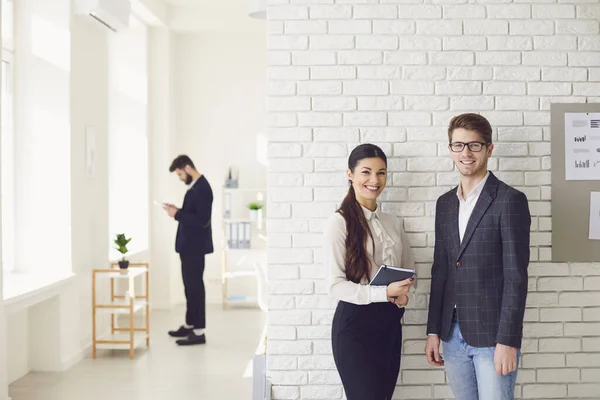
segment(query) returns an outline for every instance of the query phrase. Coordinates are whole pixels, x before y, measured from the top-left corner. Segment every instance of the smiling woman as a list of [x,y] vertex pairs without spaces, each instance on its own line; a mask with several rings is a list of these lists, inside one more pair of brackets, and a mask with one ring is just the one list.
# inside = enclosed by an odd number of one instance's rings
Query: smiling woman
[[371,279],[382,264],[414,269],[414,263],[409,245],[401,223],[396,216],[382,212],[377,205],[377,199],[387,184],[387,157],[379,147],[372,144],[363,144],[356,147],[349,156],[347,173],[350,186],[348,192],[339,209],[327,222],[325,230],[325,262],[328,272],[329,293],[339,301],[332,323],[332,340],[334,360],[342,381],[348,400],[379,399],[392,399],[399,372],[402,338],[401,320],[414,278],[381,286],[370,285]]

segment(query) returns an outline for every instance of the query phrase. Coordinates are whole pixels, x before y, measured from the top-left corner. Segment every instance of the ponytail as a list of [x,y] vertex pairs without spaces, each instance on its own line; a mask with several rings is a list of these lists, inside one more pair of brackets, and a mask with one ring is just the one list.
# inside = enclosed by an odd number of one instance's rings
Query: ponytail
[[347,194],[344,198],[340,207],[337,211],[345,218],[347,234],[345,243],[346,251],[344,260],[347,279],[355,283],[360,283],[363,278],[369,279],[370,264],[366,246],[366,241],[369,236],[374,243],[372,234],[361,206],[356,199],[354,188],[351,183]]

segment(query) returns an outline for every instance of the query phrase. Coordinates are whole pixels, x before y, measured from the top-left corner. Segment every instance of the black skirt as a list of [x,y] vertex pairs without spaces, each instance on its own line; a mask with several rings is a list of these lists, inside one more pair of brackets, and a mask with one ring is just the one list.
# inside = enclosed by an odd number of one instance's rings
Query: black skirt
[[390,302],[360,305],[339,301],[332,322],[332,347],[334,360],[348,400],[391,400],[399,374],[402,344],[402,332],[401,319],[404,313],[404,308],[399,308]]

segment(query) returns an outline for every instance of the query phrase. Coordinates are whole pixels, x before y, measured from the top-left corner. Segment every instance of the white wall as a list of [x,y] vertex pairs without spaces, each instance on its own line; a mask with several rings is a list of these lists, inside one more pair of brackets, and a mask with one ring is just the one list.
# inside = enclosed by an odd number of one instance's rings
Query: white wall
[[[221,209],[221,190],[230,165],[238,166],[240,187],[266,187],[266,167],[257,161],[257,135],[266,134],[266,46],[264,28],[256,33],[244,34],[178,34],[174,43],[173,71],[175,79],[175,120],[176,142],[172,158],[181,153],[189,154],[199,171],[207,177],[215,195],[212,220],[215,254],[208,256],[205,277],[209,301],[220,301],[221,292],[220,285]],[[179,205],[182,201],[185,188],[181,183],[179,197],[174,199]],[[254,290],[254,282],[249,280],[250,291]]]
[[[80,348],[84,349],[91,345],[91,269],[107,267],[108,242],[108,89],[108,38],[111,33],[90,18],[73,16],[71,22],[72,55],[71,86],[71,157],[72,169],[71,173],[72,185],[72,260],[79,290],[79,310]],[[89,175],[86,169],[86,126],[92,126],[95,133],[95,167],[93,175]]]
[[326,295],[321,247],[323,222],[335,209],[347,187],[344,172],[349,149],[362,141],[380,144],[389,157],[390,179],[381,208],[402,217],[418,262],[419,294],[404,319],[402,368],[397,398],[452,398],[443,370],[432,370],[423,355],[432,252],[434,212],[436,198],[457,183],[458,176],[447,153],[447,125],[452,116],[465,112],[479,112],[489,118],[495,130],[496,148],[490,165],[499,178],[527,193],[532,216],[530,280],[522,356],[516,391],[517,398],[598,398],[600,302],[600,263],[551,263],[550,156],[550,102],[597,102],[600,89],[599,59],[600,6],[573,1],[509,4],[458,4],[453,0],[439,0],[432,4],[401,4],[397,1],[336,0],[327,2],[298,0],[269,9],[270,158],[269,189],[270,200],[269,241],[270,316],[268,367],[275,399],[341,399],[343,393],[331,353],[330,332],[334,301]]
[[[109,36],[109,206],[109,240],[111,244],[117,234],[123,233],[132,240],[127,246],[129,253],[125,256],[129,258],[134,254],[148,251],[149,236],[148,231],[149,220],[148,159],[148,117],[147,113],[148,71],[148,55],[147,26],[132,16],[128,29]],[[114,260],[122,257],[112,244],[109,253],[110,259]]]
[[[174,101],[172,79],[172,51],[174,36],[167,27],[155,27],[150,31],[149,66],[149,166],[150,174],[149,191],[150,201],[163,202],[170,198],[174,199],[181,188],[177,181],[168,170],[174,154],[173,148],[175,139],[174,130]],[[150,276],[153,308],[170,309],[172,305],[181,300],[181,277],[179,260],[175,251],[176,224],[169,218],[161,207],[150,205],[150,254],[152,272]]]

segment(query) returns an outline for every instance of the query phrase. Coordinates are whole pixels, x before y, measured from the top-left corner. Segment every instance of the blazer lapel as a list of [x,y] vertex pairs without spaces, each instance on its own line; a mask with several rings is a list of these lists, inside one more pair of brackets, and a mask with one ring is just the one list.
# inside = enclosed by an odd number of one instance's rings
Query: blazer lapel
[[468,222],[465,233],[458,252],[456,259],[460,258],[480,221],[491,204],[496,197],[498,180],[491,171],[490,174],[481,193]]
[[460,245],[460,239],[458,219],[459,207],[459,202],[458,198],[456,194],[457,190],[454,190],[454,196],[452,196],[450,201],[451,205],[452,212],[450,216],[450,222],[449,226],[452,243],[452,249],[458,249]]

